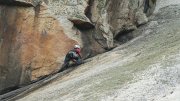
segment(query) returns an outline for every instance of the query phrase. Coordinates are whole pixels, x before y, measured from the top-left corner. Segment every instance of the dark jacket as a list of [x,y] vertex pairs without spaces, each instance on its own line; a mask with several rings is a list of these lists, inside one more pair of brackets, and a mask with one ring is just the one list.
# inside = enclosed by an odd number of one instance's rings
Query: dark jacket
[[66,55],[64,63],[66,63],[70,61],[76,62],[81,60],[81,58],[80,54],[75,51],[76,50],[73,50],[69,51]]

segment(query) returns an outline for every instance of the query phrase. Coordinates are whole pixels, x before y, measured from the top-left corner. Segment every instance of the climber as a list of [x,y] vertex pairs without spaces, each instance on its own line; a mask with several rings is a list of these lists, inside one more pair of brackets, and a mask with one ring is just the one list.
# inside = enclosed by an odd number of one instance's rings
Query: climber
[[75,49],[70,50],[66,55],[64,62],[63,66],[62,64],[62,69],[59,71],[62,71],[68,68],[71,60],[74,64],[74,65],[78,65],[82,64],[82,60],[81,55],[80,53],[81,49],[79,45],[75,45],[74,48]]

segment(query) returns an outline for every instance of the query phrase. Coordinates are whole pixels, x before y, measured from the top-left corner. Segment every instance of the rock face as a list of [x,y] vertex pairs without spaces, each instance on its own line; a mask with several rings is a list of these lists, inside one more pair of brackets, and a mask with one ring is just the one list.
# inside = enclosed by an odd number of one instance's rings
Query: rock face
[[[146,16],[146,12],[149,12],[147,11],[154,8],[152,7],[151,9],[149,2],[153,1],[155,0],[94,0],[93,4],[92,5],[92,9],[91,11],[92,15],[90,15],[90,17],[93,23],[95,23],[97,30],[99,30],[102,35],[107,39],[109,44],[107,45],[112,46],[113,44],[113,38],[119,35],[119,34],[123,34],[126,30],[126,32],[136,29],[139,25],[145,24],[148,20]],[[150,4],[153,6],[153,3],[155,6],[155,2],[154,2]],[[144,9],[147,9],[145,13],[144,14]],[[145,6],[148,5],[148,7]]]
[[[47,101],[80,101],[78,100],[87,101],[179,101],[180,85],[180,45],[180,4],[176,5],[167,5],[169,6],[158,10],[158,13],[151,18],[147,24],[142,26],[130,34],[139,36],[125,44],[122,45],[113,50],[103,54],[96,56],[89,60],[89,62],[82,65],[69,74],[41,88],[18,100],[19,101],[36,101],[40,100]],[[173,0],[162,0],[162,4],[165,2],[169,1],[169,3],[174,2]]]
[[82,54],[84,58],[93,56],[97,54],[102,53],[115,47],[114,38],[121,37],[121,34],[126,33],[135,29],[139,26],[145,24],[148,20],[146,15],[150,14],[154,10],[155,0],[88,0],[0,0],[0,17],[1,21],[0,30],[0,36],[1,40],[0,45],[0,81],[4,83],[0,83],[0,91],[9,87],[19,86],[17,85],[25,84],[42,76],[47,75],[58,69],[62,62],[67,51],[71,49],[73,45],[77,43],[82,46]]
[[52,1],[54,0],[49,0],[47,3],[48,6],[50,11],[55,15],[57,16],[55,17],[62,17],[62,16],[67,18],[75,23],[76,23],[77,20],[77,25],[79,20],[79,24],[85,22],[83,23],[88,22],[90,23],[89,19],[86,17],[85,12],[86,9],[88,5],[88,0],[60,0]]
[[114,47],[114,38],[117,39],[122,35],[127,33],[133,30],[137,29],[138,26],[145,24],[148,20],[147,16],[145,15],[150,15],[153,11],[155,7],[156,1],[157,0],[90,0],[89,5],[90,3],[91,8],[88,15],[87,13],[87,15],[95,26],[97,34],[95,32],[95,36],[99,37],[100,36],[102,38],[97,38],[97,41],[104,47],[109,48]]
[[[74,24],[77,26],[82,26],[87,25],[87,29],[91,29],[92,25],[88,18],[87,18],[83,12],[85,11],[87,5],[87,1],[82,0],[76,1],[71,0],[69,1],[51,1],[45,0],[47,1],[35,0],[30,1],[28,0],[8,0],[6,1],[0,1],[1,5],[2,4],[6,6],[1,6],[0,11],[1,15],[0,17],[2,21],[0,27],[1,31],[0,35],[1,39],[0,47],[1,52],[0,59],[0,82],[1,80],[0,87],[0,91],[7,88],[17,86],[22,84],[26,84],[32,80],[36,80],[38,78],[42,76],[47,75],[60,68],[65,55],[73,46],[73,45],[77,43],[81,45],[81,46],[86,45],[87,48],[83,48],[82,54],[88,53],[89,54],[96,54],[103,49],[98,48],[99,46],[91,36],[87,37],[82,35],[82,32],[75,28]],[[92,42],[91,46],[88,44]],[[95,49],[91,48],[91,47],[95,47]]]
[[156,4],[154,13],[158,13],[158,11],[164,7],[171,5],[175,5],[180,4],[180,1],[178,0],[172,0],[174,1],[170,0],[157,0],[157,6]]
[[14,7],[1,6],[0,9],[1,17],[0,15],[1,23],[0,29],[1,33],[1,37],[0,58],[0,66],[1,64],[0,73],[0,91],[4,88],[11,87],[29,82],[30,80],[34,80],[41,76],[50,74],[52,72],[58,69],[64,58],[64,56],[67,52],[69,50],[73,47],[73,45],[78,42],[72,39],[71,39],[64,33],[62,28],[58,20],[49,15],[47,10],[44,6],[39,6],[34,9],[33,7],[28,8]]

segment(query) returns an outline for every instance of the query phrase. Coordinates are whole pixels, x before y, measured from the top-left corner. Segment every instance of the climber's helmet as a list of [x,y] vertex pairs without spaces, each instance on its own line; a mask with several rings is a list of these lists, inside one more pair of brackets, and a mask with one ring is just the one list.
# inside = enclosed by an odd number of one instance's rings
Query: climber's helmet
[[74,49],[79,55],[81,50],[80,48],[80,45],[76,45],[75,44]]
[[74,49],[80,49],[80,45],[74,45]]

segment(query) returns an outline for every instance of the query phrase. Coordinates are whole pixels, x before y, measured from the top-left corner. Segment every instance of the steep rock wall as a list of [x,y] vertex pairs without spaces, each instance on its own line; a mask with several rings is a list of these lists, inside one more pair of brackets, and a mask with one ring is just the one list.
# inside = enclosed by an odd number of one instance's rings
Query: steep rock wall
[[52,72],[58,69],[64,58],[64,56],[67,52],[69,50],[73,47],[73,45],[77,43],[77,41],[71,39],[64,33],[59,21],[54,18],[48,14],[47,8],[41,5],[35,8],[31,7],[26,8],[22,7],[16,7],[0,6],[0,14],[1,24],[0,28],[1,34],[0,60],[1,67],[0,70],[0,90],[10,87],[16,86],[22,84],[28,83],[30,80],[34,80],[41,76],[50,74]]
[[[6,1],[0,1],[1,4],[0,11],[1,26],[0,27],[1,31],[0,36],[1,40],[0,45],[1,45],[0,50],[1,55],[0,56],[0,91],[7,88],[17,86],[24,84],[28,84],[31,80],[35,80],[42,76],[47,75],[60,68],[65,55],[76,43],[80,44],[82,47],[85,46],[82,50],[82,55],[86,58],[90,56],[94,56],[96,54],[105,52],[92,36],[91,30],[93,26],[89,20],[85,15],[86,6],[88,6],[87,1],[82,0],[74,1],[73,0],[67,1],[30,0],[8,0]],[[86,30],[90,31],[83,32],[77,29],[77,26],[83,27],[87,26]],[[89,35],[83,35],[87,33]]]
[[[131,33],[135,35],[140,34],[140,36],[134,39],[127,43],[120,46],[113,50],[103,54],[97,56],[90,59],[89,62],[80,66],[69,74],[56,80],[41,88],[34,91],[20,99],[17,101],[35,101],[39,100],[48,101],[56,101],[60,100],[65,101],[77,101],[81,100],[86,101],[179,101],[180,83],[180,42],[180,5],[168,5],[168,7],[165,7],[159,10],[157,14],[152,17],[149,22]],[[172,0],[163,0],[161,3],[168,1],[170,3],[175,1]]]
[[[86,15],[86,14],[88,11],[90,4],[89,5],[90,0],[58,0],[54,1],[50,0],[45,4],[49,7],[48,8],[52,15],[53,15],[58,19],[61,24],[62,22],[62,27],[63,27],[65,32],[70,38],[75,40],[79,42],[83,48],[82,49],[82,54],[84,58],[94,56],[97,54],[105,52],[105,50],[103,46],[107,46],[106,39],[102,45],[99,43],[98,39],[103,39],[103,37],[102,36],[98,36],[98,38],[95,36],[100,35],[96,31],[93,24],[90,20]],[[77,38],[77,34],[79,35]]]
[[90,57],[100,53],[102,53],[115,47],[114,42],[114,38],[121,34],[125,31],[130,31],[135,29],[139,26],[147,22],[146,12],[148,11],[150,6],[146,6],[148,8],[144,14],[143,11],[146,3],[142,0],[134,1],[128,0],[0,0],[0,15],[1,22],[0,29],[0,36],[1,40],[0,45],[0,81],[4,83],[0,83],[0,90],[10,87],[16,86],[29,83],[31,80],[35,80],[40,77],[49,74],[58,69],[62,62],[67,51],[71,49],[73,45],[77,43],[82,46],[82,54],[84,58]]
[[141,25],[146,23],[148,20],[146,14],[149,15],[153,12],[154,8],[155,8],[156,0],[92,0],[93,3],[91,8],[91,12],[92,14],[88,17],[90,17],[93,23],[95,23],[97,31],[99,31],[98,35],[99,34],[101,34],[109,41],[107,41],[109,46],[113,46],[113,40],[116,36],[117,38],[119,34],[123,34],[125,32],[131,31],[137,29],[137,27]]

